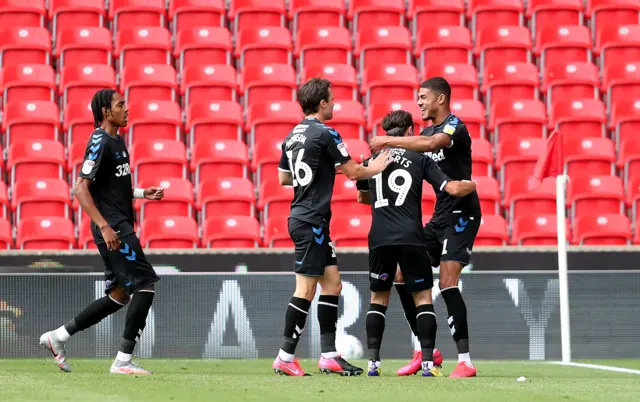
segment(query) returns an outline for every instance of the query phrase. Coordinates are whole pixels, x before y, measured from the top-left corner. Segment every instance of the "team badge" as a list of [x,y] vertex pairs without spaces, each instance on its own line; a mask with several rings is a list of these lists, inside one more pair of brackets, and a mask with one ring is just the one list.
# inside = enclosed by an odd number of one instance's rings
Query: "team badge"
[[449,124],[446,124],[443,130],[444,133],[451,135],[453,135],[455,131],[455,127]]
[[91,160],[86,160],[83,165],[81,170],[83,174],[87,174],[86,175],[90,174],[94,166],[95,166],[95,162]]

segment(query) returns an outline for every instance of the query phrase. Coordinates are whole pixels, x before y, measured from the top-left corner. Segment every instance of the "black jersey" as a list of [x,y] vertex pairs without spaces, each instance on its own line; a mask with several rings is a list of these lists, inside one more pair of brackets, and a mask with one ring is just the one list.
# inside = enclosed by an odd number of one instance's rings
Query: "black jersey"
[[294,198],[291,204],[290,217],[312,224],[328,227],[331,219],[331,212],[330,205],[334,187],[336,167],[343,164],[351,159],[345,144],[337,131],[315,119],[304,119],[291,131],[282,144],[282,154],[279,164],[279,170],[291,173],[293,177]]
[[369,248],[373,249],[379,246],[396,245],[409,245],[424,246],[421,203],[423,180],[427,181],[435,188],[442,190],[449,179],[431,159],[424,155],[413,151],[400,148],[390,148],[390,155],[393,161],[383,172],[368,180],[362,180],[357,182],[358,191],[371,191],[372,207],[372,223],[369,235]]
[[[89,186],[89,191],[98,210],[112,228],[122,237],[133,233],[134,218],[133,199],[133,193],[129,155],[123,138],[119,136],[113,136],[99,128],[91,136],[86,147],[84,159],[79,176],[93,181]],[[92,232],[96,243],[103,243],[102,235],[98,227],[92,222]]]
[[[426,155],[433,159],[444,173],[453,180],[471,180],[472,174],[471,137],[464,123],[456,115],[450,114],[440,125],[427,127],[422,131],[421,135],[430,136],[442,133],[450,136],[451,141],[449,146],[436,152],[427,152]],[[433,220],[444,222],[457,220],[462,215],[476,217],[481,216],[479,199],[476,190],[462,198],[454,197],[434,185],[434,189],[437,199]]]

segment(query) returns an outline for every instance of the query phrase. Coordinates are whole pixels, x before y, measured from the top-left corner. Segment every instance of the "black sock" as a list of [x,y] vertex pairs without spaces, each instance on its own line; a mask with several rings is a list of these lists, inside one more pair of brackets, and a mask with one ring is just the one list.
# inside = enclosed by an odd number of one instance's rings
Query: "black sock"
[[90,304],[74,318],[66,323],[64,326],[68,333],[71,335],[84,330],[98,323],[106,317],[120,310],[124,305],[116,302],[108,296],[105,296],[94,301]]
[[379,304],[375,304],[371,303],[366,316],[366,324],[367,344],[370,354],[370,360],[376,361],[380,361],[380,351],[382,339],[385,327],[385,315],[387,308],[386,306]]
[[318,316],[321,338],[321,353],[329,353],[336,352],[335,344],[336,334],[336,328],[338,316],[338,308],[340,296],[320,295],[318,303]]
[[120,350],[122,353],[131,354],[146,324],[146,319],[152,304],[155,293],[153,292],[142,291],[134,293],[128,309],[126,318],[122,344]]
[[458,287],[453,287],[440,291],[447,307],[448,317],[448,323],[459,354],[469,353],[469,339],[467,321],[467,313],[466,306],[460,292]]
[[426,304],[417,307],[417,324],[418,338],[420,342],[422,353],[422,358],[423,362],[433,362],[433,352],[435,345],[435,341],[437,330],[437,323],[434,308],[432,304]]
[[292,297],[286,311],[285,317],[284,340],[281,348],[285,353],[294,354],[299,340],[305,325],[309,309],[311,302],[302,298]]
[[416,312],[416,308],[412,293],[407,292],[404,284],[395,284],[395,287],[400,298],[401,303],[404,311],[405,317],[410,327],[413,334],[417,336]]

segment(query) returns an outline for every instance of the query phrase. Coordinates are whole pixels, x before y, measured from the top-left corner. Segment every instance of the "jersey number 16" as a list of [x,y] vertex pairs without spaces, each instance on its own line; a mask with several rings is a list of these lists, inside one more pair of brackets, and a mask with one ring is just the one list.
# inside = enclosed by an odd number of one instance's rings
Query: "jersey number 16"
[[312,179],[312,171],[310,166],[306,163],[302,161],[305,149],[298,150],[294,163],[294,156],[292,150],[286,152],[287,157],[293,180],[293,187],[299,186],[305,186],[311,183]]
[[[387,181],[387,185],[390,190],[398,194],[395,202],[395,206],[400,206],[404,204],[412,183],[412,179],[411,175],[408,171],[401,169],[397,169],[390,174]],[[374,178],[376,186],[376,200],[374,204],[374,208],[379,208],[389,206],[389,200],[384,197],[383,185],[384,181],[381,172],[372,178]],[[404,182],[400,185],[397,184],[397,179],[402,178]]]

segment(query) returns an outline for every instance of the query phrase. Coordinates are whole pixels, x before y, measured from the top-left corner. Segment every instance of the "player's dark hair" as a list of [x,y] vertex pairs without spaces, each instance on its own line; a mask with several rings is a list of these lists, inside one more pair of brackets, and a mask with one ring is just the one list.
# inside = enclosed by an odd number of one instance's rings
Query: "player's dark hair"
[[312,78],[303,85],[300,88],[298,92],[298,101],[302,109],[305,116],[316,113],[318,112],[320,103],[322,100],[329,101],[329,89],[332,83],[328,80],[323,78]]
[[448,102],[451,97],[451,88],[448,82],[444,78],[440,77],[433,77],[421,83],[420,87],[428,89],[437,94],[437,95],[444,94]]
[[100,127],[104,118],[102,112],[102,108],[106,108],[110,109],[113,96],[116,92],[114,89],[103,89],[96,92],[93,97],[91,102],[91,106],[92,112],[94,119],[94,128]]
[[382,128],[386,131],[386,136],[403,136],[408,128],[414,126],[412,114],[404,110],[398,110],[389,113],[384,117],[381,123]]

